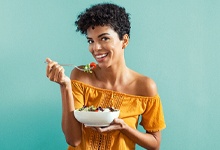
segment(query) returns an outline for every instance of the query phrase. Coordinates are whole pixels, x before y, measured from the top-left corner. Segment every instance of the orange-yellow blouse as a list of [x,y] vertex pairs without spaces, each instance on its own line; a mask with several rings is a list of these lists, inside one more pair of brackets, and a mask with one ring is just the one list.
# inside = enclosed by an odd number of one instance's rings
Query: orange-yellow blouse
[[[75,109],[83,107],[83,105],[88,106],[100,106],[104,108],[107,107],[113,107],[117,109],[120,109],[120,113],[119,118],[123,119],[126,124],[135,129],[137,128],[139,115],[143,116],[140,123],[147,132],[152,132],[164,129],[166,127],[163,113],[162,104],[159,95],[154,96],[150,97],[131,95],[110,90],[98,88],[72,79],[72,91],[74,99]],[[119,131],[113,131],[105,133],[99,133],[89,128],[85,128],[83,125],[83,131],[81,144],[77,147],[73,147],[69,146],[67,150],[135,150],[135,143],[128,138]]]

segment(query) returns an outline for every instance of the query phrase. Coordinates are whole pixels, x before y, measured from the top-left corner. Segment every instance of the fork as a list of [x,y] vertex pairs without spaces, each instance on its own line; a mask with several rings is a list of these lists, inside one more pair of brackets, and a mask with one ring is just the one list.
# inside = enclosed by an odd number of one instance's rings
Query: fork
[[[87,69],[87,70],[80,68],[73,64],[59,64],[60,66],[64,66],[71,67],[72,66],[81,71],[86,72],[84,71],[90,72],[92,68]],[[46,61],[43,63],[48,63]]]
[[68,67],[73,66],[77,69],[81,71],[86,71],[84,69],[80,68],[73,64],[58,64],[62,66],[67,66]]

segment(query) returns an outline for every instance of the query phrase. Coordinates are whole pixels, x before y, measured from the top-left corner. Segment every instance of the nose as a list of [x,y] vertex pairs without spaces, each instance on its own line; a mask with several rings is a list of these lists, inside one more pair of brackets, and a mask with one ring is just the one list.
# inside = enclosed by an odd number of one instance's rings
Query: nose
[[92,51],[97,51],[101,50],[101,44],[98,42],[94,42],[93,45],[92,49],[94,50]]

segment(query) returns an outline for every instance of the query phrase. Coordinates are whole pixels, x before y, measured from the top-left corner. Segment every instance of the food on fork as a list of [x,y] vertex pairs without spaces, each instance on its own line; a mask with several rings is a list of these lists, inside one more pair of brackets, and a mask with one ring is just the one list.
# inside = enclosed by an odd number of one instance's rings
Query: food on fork
[[92,73],[92,69],[95,69],[96,67],[96,63],[92,62],[91,63],[86,65],[83,67],[83,71],[88,73]]

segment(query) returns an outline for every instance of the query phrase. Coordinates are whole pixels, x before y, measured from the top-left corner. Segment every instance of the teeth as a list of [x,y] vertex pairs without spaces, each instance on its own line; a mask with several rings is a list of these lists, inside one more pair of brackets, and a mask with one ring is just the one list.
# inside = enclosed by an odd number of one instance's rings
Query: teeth
[[97,55],[96,58],[102,58],[106,56],[107,56],[107,54],[103,54],[101,55]]

